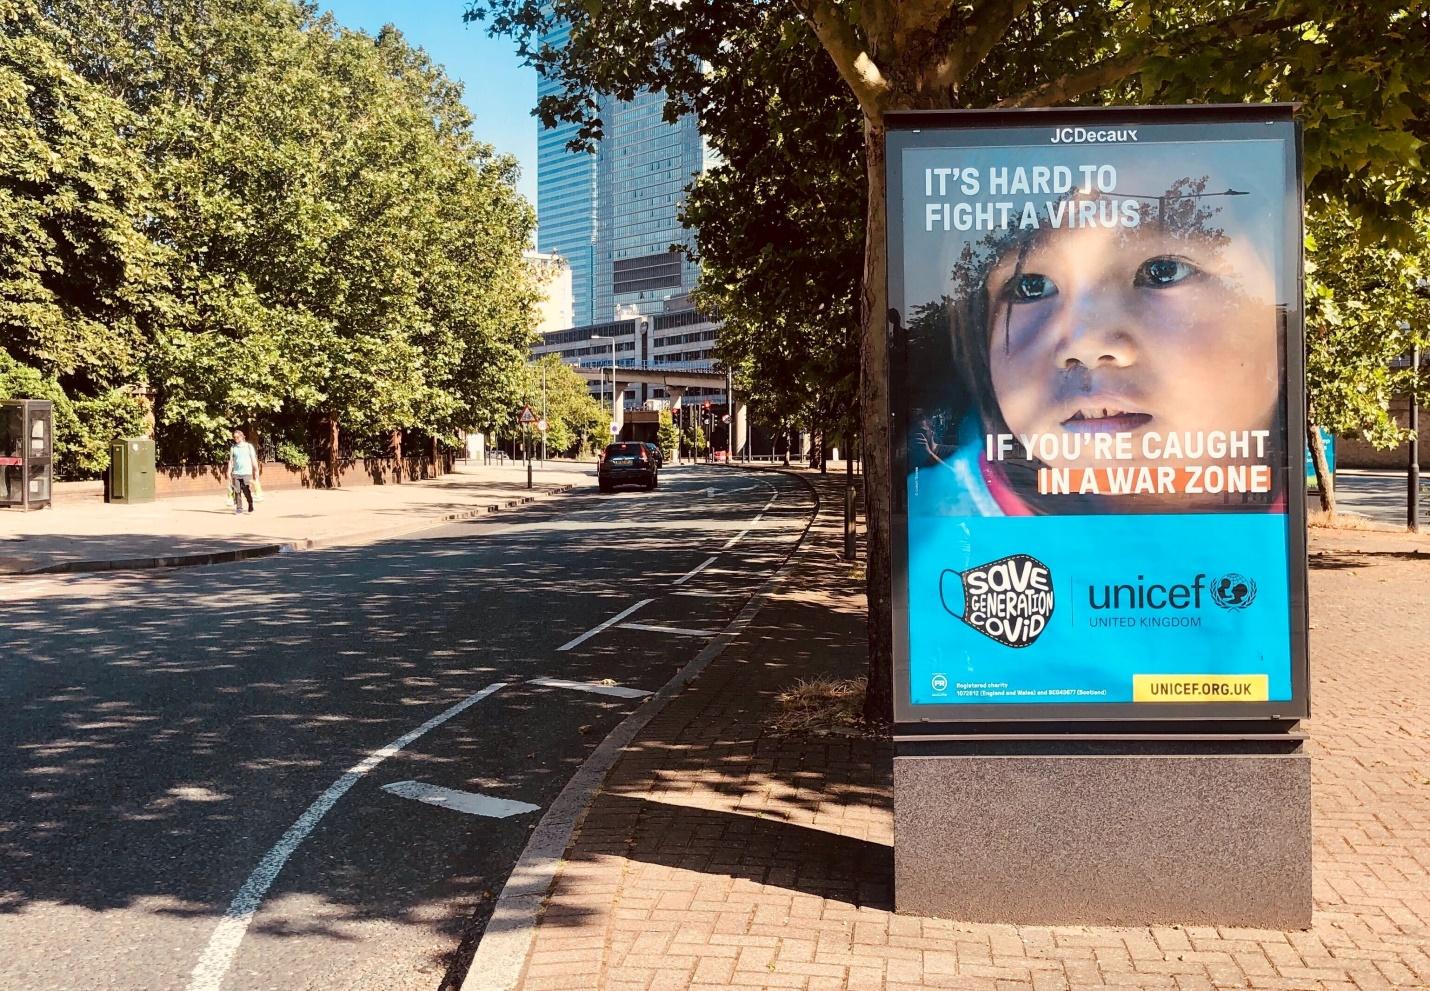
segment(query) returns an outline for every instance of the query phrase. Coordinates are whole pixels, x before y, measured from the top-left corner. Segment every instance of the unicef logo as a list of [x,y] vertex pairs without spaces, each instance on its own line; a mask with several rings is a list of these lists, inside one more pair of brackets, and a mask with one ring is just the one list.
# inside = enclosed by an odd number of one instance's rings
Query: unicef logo
[[931,682],[932,690],[936,693],[942,693],[946,692],[948,685],[948,678],[942,673],[933,675]]
[[1235,573],[1228,573],[1215,581],[1211,588],[1212,599],[1219,607],[1229,610],[1244,610],[1255,600],[1257,589],[1255,581],[1245,576]]

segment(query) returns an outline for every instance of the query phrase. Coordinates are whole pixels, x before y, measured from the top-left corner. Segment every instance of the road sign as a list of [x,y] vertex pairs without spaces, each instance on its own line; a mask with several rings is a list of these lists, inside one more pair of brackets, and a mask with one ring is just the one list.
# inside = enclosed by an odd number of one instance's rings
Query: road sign
[[528,406],[524,406],[519,416],[519,423],[526,427],[535,424],[539,418],[528,404]]
[[609,428],[612,436],[618,435],[620,428],[616,424],[612,423]]
[[543,418],[537,420],[535,425],[537,430],[542,433],[545,433],[548,429],[548,422]]

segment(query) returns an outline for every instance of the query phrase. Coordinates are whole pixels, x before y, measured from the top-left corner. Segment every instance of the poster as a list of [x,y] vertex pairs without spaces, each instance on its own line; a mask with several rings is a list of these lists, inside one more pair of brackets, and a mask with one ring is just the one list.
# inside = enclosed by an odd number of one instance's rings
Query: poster
[[1300,246],[1300,185],[1296,131],[1288,107],[924,114],[893,122],[888,136],[892,409],[895,424],[896,718],[901,719],[1296,717],[1305,713]]

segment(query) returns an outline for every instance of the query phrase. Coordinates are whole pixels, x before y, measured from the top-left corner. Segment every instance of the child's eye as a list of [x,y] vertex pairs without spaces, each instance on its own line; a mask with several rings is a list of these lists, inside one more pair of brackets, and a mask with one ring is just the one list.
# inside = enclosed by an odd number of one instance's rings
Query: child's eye
[[1187,260],[1173,256],[1159,256],[1144,261],[1137,270],[1134,277],[1134,285],[1140,287],[1161,288],[1179,283],[1195,275],[1200,274],[1201,270]]
[[1058,290],[1054,282],[1046,276],[1034,272],[1013,277],[1005,286],[1004,293],[1009,300],[1015,303],[1032,302],[1049,298],[1056,295]]

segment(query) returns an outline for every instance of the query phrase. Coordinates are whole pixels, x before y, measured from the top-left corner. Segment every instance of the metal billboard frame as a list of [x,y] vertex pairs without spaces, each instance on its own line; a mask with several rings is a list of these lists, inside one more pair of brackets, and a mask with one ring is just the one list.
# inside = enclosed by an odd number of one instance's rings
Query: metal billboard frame
[[[1303,209],[1301,131],[1294,104],[1235,104],[1231,105],[892,112],[886,116],[886,157],[887,277],[891,310],[889,376],[891,428],[893,664],[895,739],[908,742],[945,740],[1120,739],[1282,739],[1309,711],[1306,526],[1306,485],[1301,463],[1306,442],[1304,328]],[[1185,140],[1246,137],[1259,128],[1272,128],[1285,145],[1289,200],[1285,212],[1283,285],[1294,287],[1283,311],[1287,456],[1297,470],[1287,472],[1288,558],[1292,699],[1262,703],[979,703],[913,704],[910,700],[910,653],[908,615],[907,396],[900,387],[898,354],[904,343],[893,301],[903,302],[904,225],[902,160],[905,150],[970,144],[975,128],[986,143],[988,130],[996,128],[1023,139],[1009,144],[1040,144],[1048,140],[1047,128],[1093,124],[1099,128],[1175,126]]]

